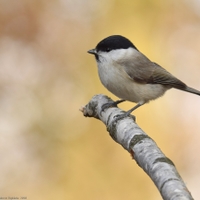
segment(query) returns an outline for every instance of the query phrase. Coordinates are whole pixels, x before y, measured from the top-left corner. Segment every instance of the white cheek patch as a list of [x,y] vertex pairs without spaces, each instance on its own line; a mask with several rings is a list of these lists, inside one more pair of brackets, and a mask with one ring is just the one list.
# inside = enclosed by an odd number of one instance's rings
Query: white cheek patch
[[119,60],[128,58],[133,57],[136,55],[138,55],[138,51],[136,49],[132,48],[127,48],[129,49],[122,49],[114,50],[108,53],[110,53],[108,56],[112,58],[112,60],[116,61],[120,61]]

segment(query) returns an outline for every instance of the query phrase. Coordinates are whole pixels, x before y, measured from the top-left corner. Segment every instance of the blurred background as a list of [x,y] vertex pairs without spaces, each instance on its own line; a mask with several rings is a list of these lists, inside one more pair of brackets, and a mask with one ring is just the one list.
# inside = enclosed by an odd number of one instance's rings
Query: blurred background
[[[165,1],[151,0],[104,0],[100,1],[90,0],[0,0],[0,160],[0,197],[27,197],[27,199],[60,199],[75,200],[79,199],[96,200],[146,199],[153,200],[162,198],[150,178],[140,169],[128,153],[111,139],[104,125],[99,121],[92,118],[85,118],[79,110],[81,106],[87,104],[93,95],[103,93],[116,100],[117,98],[107,91],[101,84],[98,77],[96,63],[94,57],[86,53],[88,49],[94,48],[99,41],[112,34],[120,34],[128,38],[146,55],[153,61],[158,63],[190,86],[200,90],[200,0],[171,0]],[[200,198],[199,184],[200,180],[200,97],[176,90],[167,91],[165,96],[142,107],[134,112],[139,126],[154,139],[163,152],[173,161],[191,193],[196,200]],[[126,111],[136,104],[126,102],[119,106]]]

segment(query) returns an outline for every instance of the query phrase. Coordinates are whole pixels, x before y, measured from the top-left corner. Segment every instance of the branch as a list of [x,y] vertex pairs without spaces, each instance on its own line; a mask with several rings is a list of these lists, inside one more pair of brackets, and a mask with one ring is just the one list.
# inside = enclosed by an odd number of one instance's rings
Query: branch
[[163,154],[161,150],[157,147],[156,143],[136,124],[134,120],[135,118],[131,115],[125,118],[117,120],[117,117],[125,112],[116,107],[111,107],[102,111],[102,107],[105,103],[114,102],[106,96],[100,94],[93,97],[88,104],[80,109],[86,117],[92,117],[96,118],[100,120],[105,124],[110,135],[115,141],[123,146],[130,153],[137,163],[150,177],[155,184],[158,189],[164,200],[193,200],[192,196],[186,186],[176,169],[172,161]]

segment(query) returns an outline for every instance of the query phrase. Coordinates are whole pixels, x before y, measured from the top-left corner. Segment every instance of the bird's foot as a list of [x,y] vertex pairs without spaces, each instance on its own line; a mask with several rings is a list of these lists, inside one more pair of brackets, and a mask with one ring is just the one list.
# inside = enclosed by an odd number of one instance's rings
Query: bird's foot
[[118,100],[118,101],[106,103],[104,105],[103,104],[101,108],[103,112],[106,108],[107,109],[111,107],[117,107],[118,104],[125,101],[126,100]]
[[128,117],[132,118],[135,122],[136,121],[136,117],[132,115],[130,115],[130,112],[125,112],[124,114],[118,115],[115,116],[115,121],[117,121],[125,118]]
[[111,102],[113,103],[106,103],[102,105],[101,110],[103,111],[111,107],[115,107],[115,102]]

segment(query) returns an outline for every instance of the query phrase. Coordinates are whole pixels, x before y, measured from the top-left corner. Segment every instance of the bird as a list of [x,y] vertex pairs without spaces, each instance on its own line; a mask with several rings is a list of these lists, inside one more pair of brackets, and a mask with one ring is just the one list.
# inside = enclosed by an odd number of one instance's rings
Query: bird
[[[183,82],[174,76],[165,69],[156,63],[152,61],[142,53],[136,47],[130,40],[123,36],[119,35],[112,35],[100,41],[95,48],[88,51],[88,53],[94,55],[97,63],[99,77],[103,85],[112,93],[120,99],[113,104],[115,106],[121,102],[128,101],[136,103],[136,105],[132,108],[126,112],[124,117],[129,115],[136,109],[152,100],[154,100],[160,97],[168,90],[172,88],[178,89],[184,91],[198,95],[200,95],[200,91],[199,91],[188,86]],[[106,107],[112,106],[108,103],[108,104]]]

